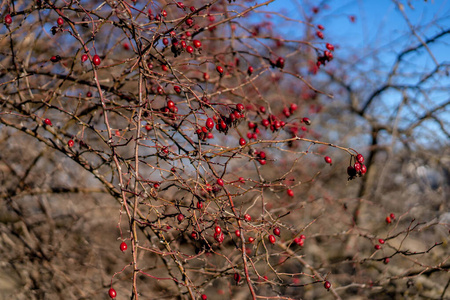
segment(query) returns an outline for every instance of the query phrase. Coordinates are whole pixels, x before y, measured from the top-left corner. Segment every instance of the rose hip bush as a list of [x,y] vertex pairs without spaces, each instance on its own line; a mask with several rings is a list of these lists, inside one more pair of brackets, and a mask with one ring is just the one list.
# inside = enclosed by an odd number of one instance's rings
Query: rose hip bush
[[[88,291],[71,290],[70,279],[54,288],[59,291],[70,290],[69,297],[101,297],[141,299],[165,298],[202,299],[299,298],[346,297],[351,294],[376,295],[393,281],[414,277],[416,272],[439,272],[446,269],[428,254],[442,247],[442,242],[430,243],[415,250],[403,247],[403,241],[414,234],[419,234],[424,224],[408,219],[408,213],[394,214],[367,200],[374,207],[373,220],[369,227],[357,227],[351,210],[358,202],[312,190],[323,174],[331,174],[350,186],[371,170],[365,165],[364,156],[349,145],[336,145],[324,140],[314,119],[322,110],[318,97],[332,97],[331,91],[314,87],[314,76],[333,63],[335,47],[322,26],[314,21],[316,7],[310,6],[304,20],[292,20],[265,8],[276,1],[108,1],[20,1],[4,5],[1,45],[2,127],[9,130],[4,139],[20,131],[69,158],[94,177],[116,201],[114,213],[99,215],[100,219],[114,219],[118,227],[102,233],[117,238],[116,244],[102,248],[96,262],[106,252],[124,263],[119,267],[101,269],[102,281]],[[285,36],[279,28],[287,24],[300,28],[302,33],[292,39]],[[397,275],[387,270],[394,262],[403,268]],[[48,251],[47,262],[64,252]],[[23,215],[12,199],[7,206]]]

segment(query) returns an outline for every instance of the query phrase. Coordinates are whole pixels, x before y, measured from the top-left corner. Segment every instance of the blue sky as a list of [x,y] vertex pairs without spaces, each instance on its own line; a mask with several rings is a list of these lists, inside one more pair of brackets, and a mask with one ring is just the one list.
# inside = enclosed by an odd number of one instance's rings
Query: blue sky
[[[269,11],[282,11],[285,16],[295,19],[305,20],[306,16],[314,15],[313,25],[322,24],[325,28],[324,33],[325,37],[324,42],[329,42],[340,47],[335,52],[335,57],[345,60],[348,69],[347,74],[356,79],[352,86],[364,88],[364,84],[373,88],[382,85],[399,52],[420,43],[419,38],[425,40],[439,32],[450,29],[450,0],[439,1],[421,0],[410,1],[413,7],[408,6],[408,0],[398,0],[403,6],[404,12],[410,23],[405,18],[393,0],[373,0],[323,1],[329,8],[319,10],[315,15],[311,13],[312,5],[305,5],[306,1],[294,0],[278,0],[266,7],[259,9]],[[410,54],[405,58],[406,63],[401,66],[401,70],[407,76],[400,76],[396,79],[403,83],[415,84],[422,74],[436,68],[435,58],[439,64],[446,63],[450,64],[450,35],[446,35],[437,42],[428,45],[435,59],[424,49]],[[408,96],[418,102],[402,111],[402,120],[407,127],[409,120],[413,120],[427,109],[436,106],[449,99],[450,77],[442,74],[436,76],[429,84],[442,89],[441,91],[434,91],[425,97],[419,93],[412,93]],[[388,119],[402,98],[401,93],[392,91],[385,94],[380,105],[372,113]],[[298,23],[288,22],[274,15],[271,20],[276,24],[282,24],[278,29],[291,39],[301,38],[304,33],[299,27]],[[418,134],[423,136],[432,132],[436,135],[436,124],[425,124]],[[352,15],[357,19],[353,24],[349,19]],[[411,25],[418,36],[411,35]],[[450,119],[449,113],[444,111],[445,116]]]

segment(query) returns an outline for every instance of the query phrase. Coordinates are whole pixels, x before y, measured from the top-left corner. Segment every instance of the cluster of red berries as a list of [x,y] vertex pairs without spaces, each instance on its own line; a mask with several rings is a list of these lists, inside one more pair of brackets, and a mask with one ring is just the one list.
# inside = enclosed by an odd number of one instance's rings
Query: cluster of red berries
[[57,26],[53,26],[51,29],[52,35],[56,35],[56,33],[60,32],[58,31],[63,31],[63,28],[62,27],[64,23],[64,21],[60,16],[57,20]]
[[276,61],[271,60],[269,61],[271,66],[271,67],[275,68],[276,67],[280,69],[283,69],[285,65],[285,59],[282,57],[278,57]]
[[251,148],[248,153],[256,159],[261,165],[265,165],[266,163],[266,159],[267,157],[265,152],[263,151],[259,151],[252,148]]
[[390,213],[390,215],[386,217],[385,222],[386,220],[386,223],[390,224],[394,219],[395,221],[395,215],[394,213]]
[[220,245],[224,240],[224,235],[222,230],[220,226],[216,226],[214,232],[214,238]]
[[[171,42],[171,48],[170,48],[175,57],[176,57],[185,51],[190,54],[193,54],[195,50],[200,51],[202,46],[202,45],[201,41],[197,40],[193,40],[192,45],[188,45],[185,35],[181,35],[179,39],[175,37],[172,37]],[[169,42],[169,38],[163,38],[163,44],[168,47]],[[175,33],[172,34],[175,35]]]
[[[244,106],[241,103],[237,104],[235,110],[234,108],[228,116],[222,115],[216,116],[216,115],[211,118],[207,118],[205,125],[197,129],[196,132],[200,140],[212,139],[214,137],[211,132],[214,127],[220,132],[227,134],[229,128],[237,126],[240,121],[245,118],[244,110],[245,110]],[[245,146],[246,142],[242,137],[239,142],[241,146]],[[204,98],[202,99],[204,103],[209,104],[208,98]]]
[[236,104],[236,108],[232,110],[228,117],[224,115],[221,115],[218,117],[215,116],[213,117],[216,122],[216,126],[215,124],[216,129],[220,132],[227,133],[229,128],[232,127],[236,127],[240,122],[242,120],[245,118],[245,112],[244,114],[245,109],[244,105],[240,103]]
[[333,55],[332,51],[334,51],[334,46],[331,44],[327,43],[326,46],[327,50],[324,51],[322,55],[317,58],[316,66],[319,67],[322,65],[324,65],[325,66],[327,62],[331,61],[333,59]]
[[294,242],[299,246],[302,247],[304,244],[305,239],[306,239],[305,235],[301,234],[303,235],[301,235],[298,237],[294,238]]
[[286,118],[290,117],[298,108],[297,104],[293,103],[291,103],[289,107],[290,108],[284,107],[282,111],[282,112]]
[[[166,101],[167,101],[166,104],[160,111],[171,119],[174,120],[178,119],[177,118],[178,108],[174,102],[169,98],[167,98]],[[158,86],[157,91],[158,94],[163,94],[164,92],[165,91],[161,88],[163,87]]]
[[158,14],[155,16],[150,8],[149,10],[148,8],[148,17],[150,21],[152,21],[154,20],[159,22],[166,18],[168,14],[167,13],[165,10],[163,10]]
[[359,154],[357,154],[356,159],[356,161],[353,166],[351,164],[347,169],[347,173],[349,177],[349,181],[357,177],[355,176],[363,176],[367,171],[367,167],[362,163],[364,163],[364,159],[363,155]]
[[[270,114],[267,119],[263,119],[261,122],[262,126],[266,127],[267,128],[271,128],[269,129],[273,132],[277,131],[281,128],[285,126],[287,124],[283,121],[280,121],[275,115],[271,114]],[[265,110],[264,111],[265,113]]]

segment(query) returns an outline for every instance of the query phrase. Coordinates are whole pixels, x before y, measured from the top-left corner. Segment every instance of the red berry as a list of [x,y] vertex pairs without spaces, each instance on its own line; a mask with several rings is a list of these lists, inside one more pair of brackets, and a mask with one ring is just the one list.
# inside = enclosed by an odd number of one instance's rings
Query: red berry
[[68,147],[73,147],[74,146],[74,142],[72,139],[68,141]]
[[234,279],[237,285],[240,281],[241,279],[241,277],[239,273],[235,273],[234,275]]
[[214,127],[214,123],[212,119],[211,118],[207,118],[206,123],[206,127],[210,129],[212,129]]
[[334,51],[334,45],[330,44],[331,43],[326,43],[326,48],[331,51]]
[[166,71],[164,72],[168,71],[169,68],[168,67],[166,64],[165,64],[161,65],[161,67],[162,71]]
[[217,181],[217,183],[219,186],[223,186],[224,184],[223,180],[220,178],[218,178]]
[[61,57],[58,55],[54,56],[53,56],[49,59],[54,63],[55,63],[61,60]]
[[311,125],[311,120],[309,118],[305,117],[301,120],[307,125]]
[[394,213],[390,213],[390,217],[393,221],[395,218],[395,214]]
[[235,229],[235,235],[238,237],[240,237],[240,232],[238,228],[236,231]]
[[193,6],[190,6],[190,11],[193,12],[197,9]]
[[194,48],[191,46],[187,46],[186,49],[187,52],[191,54],[194,52]]
[[123,252],[127,250],[127,244],[124,242],[123,241],[120,245],[120,250]]
[[361,164],[357,162],[354,164],[354,168],[357,174],[358,173],[361,171]]
[[294,194],[293,190],[289,189],[287,191],[288,196],[293,197],[294,195]]
[[189,27],[193,25],[194,24],[194,20],[192,18],[188,18],[187,20],[186,18],[185,24],[189,26]]
[[355,177],[356,175],[356,171],[353,166],[349,166],[347,169],[347,174],[351,177]]
[[243,177],[239,177],[239,182],[244,183],[245,183],[245,179]]
[[245,214],[244,216],[244,220],[248,222],[252,221],[251,220],[251,216],[249,214]]
[[110,297],[110,298],[114,299],[117,295],[116,291],[114,290],[116,289],[110,288],[108,292],[108,293]]
[[180,94],[182,90],[181,89],[179,86],[174,86],[174,91],[179,94]]
[[199,40],[194,40],[193,43],[194,47],[198,49],[199,48],[203,45],[202,44]]
[[96,54],[95,56],[94,54],[93,60],[93,64],[97,66],[100,65],[101,61],[100,57]]
[[220,226],[216,226],[215,228],[215,232],[216,234],[220,234],[222,231],[221,227]]
[[317,37],[319,37],[321,39],[325,38],[324,37],[323,33],[321,31],[317,31],[316,33]]
[[380,250],[381,248],[381,246],[377,244],[373,247],[377,250]]
[[92,98],[92,92],[88,91],[86,94],[86,97],[90,98],[91,96]]
[[276,62],[276,66],[281,69],[283,69],[284,68],[285,62],[284,58],[280,57],[279,57]]
[[325,289],[329,290],[331,287],[331,283],[329,281],[325,281],[324,285]]
[[64,22],[64,21],[60,16],[57,20],[57,24],[60,26],[62,26]]
[[298,108],[297,104],[293,103],[291,103],[289,109],[291,113],[295,112]]
[[198,203],[197,201],[197,207],[198,209],[202,209],[203,208],[203,204],[200,200]]
[[304,244],[304,240],[300,238],[295,238],[294,241],[298,246],[302,247]]
[[390,224],[391,223],[391,219],[390,216],[387,216],[385,220],[386,222],[386,223]]
[[302,234],[298,237],[303,240],[306,239],[306,236]]
[[266,164],[266,160],[262,159],[259,159],[258,161],[261,165],[265,165]]
[[378,240],[380,244],[384,244],[386,242],[382,239],[380,239]]
[[162,18],[163,17],[167,17],[167,13],[164,9],[161,13]]
[[367,167],[365,165],[361,165],[361,170],[360,171],[363,176],[367,171]]
[[217,65],[216,69],[218,73],[222,75],[224,71],[223,68],[224,67],[218,66]]
[[166,47],[169,43],[169,40],[167,38],[163,38],[163,43]]
[[390,260],[389,258],[385,258],[383,262],[385,263],[383,264],[388,264]]
[[269,241],[271,244],[275,244],[276,240],[276,239],[274,235],[269,235]]
[[266,108],[263,106],[262,105],[259,109],[261,113],[265,113],[266,112]]
[[248,240],[249,243],[253,243],[255,240],[255,238],[251,237],[249,237]]
[[273,233],[278,236],[280,236],[280,234],[281,232],[279,227],[277,227],[273,229]]
[[10,14],[7,14],[4,19],[4,21],[6,25],[10,25],[12,22],[12,18]]
[[244,146],[246,144],[246,140],[244,138],[240,138],[239,141],[240,146]]
[[251,66],[249,66],[247,72],[247,73],[249,76],[252,75],[252,74],[254,70],[255,69]]
[[88,55],[84,54],[85,55],[82,55],[81,59],[82,63],[86,61],[88,59]]
[[194,230],[191,234],[191,238],[193,239],[197,239],[197,234]]
[[202,300],[207,300],[207,296],[204,294],[202,294],[201,297]]
[[327,155],[324,159],[326,163],[327,163],[331,165],[332,163],[332,159],[328,156]]
[[364,162],[364,158],[363,155],[359,154],[356,156],[356,160],[361,164],[365,163]]
[[224,241],[224,235],[221,231],[220,233],[215,233],[214,236],[215,240],[220,244]]
[[317,27],[319,30],[324,30],[324,26],[319,24]]
[[236,106],[236,109],[240,112],[244,111],[245,108],[243,104],[242,103],[238,103]]
[[44,121],[45,124],[49,126],[52,126],[52,123],[50,119],[46,118]]
[[168,100],[167,104],[167,108],[172,111],[174,109],[175,105],[175,104],[172,100]]
[[181,214],[181,213],[177,215],[177,219],[180,224],[184,219],[185,218],[183,214]]

